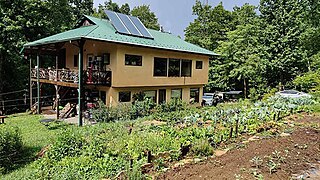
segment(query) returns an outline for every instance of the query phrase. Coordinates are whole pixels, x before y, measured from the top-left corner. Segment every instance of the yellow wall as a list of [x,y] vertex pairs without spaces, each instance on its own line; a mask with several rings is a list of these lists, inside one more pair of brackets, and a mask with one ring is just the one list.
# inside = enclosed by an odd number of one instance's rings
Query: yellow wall
[[[180,88],[184,89],[182,97],[184,101],[189,102],[190,96],[190,88],[195,87],[200,88],[200,100],[201,102],[203,91],[203,85],[207,84],[208,80],[209,62],[209,57],[204,55],[200,55],[189,53],[185,53],[147,48],[109,43],[98,41],[91,41],[87,40],[84,47],[84,67],[86,70],[88,63],[88,55],[101,56],[105,53],[110,53],[110,65],[106,66],[112,71],[112,87],[99,86],[89,87],[87,88],[94,88],[100,91],[106,91],[107,96],[106,103],[110,105],[114,105],[118,104],[118,95],[120,91],[131,91],[131,96],[136,93],[147,90],[157,90],[157,101],[159,96],[159,89],[166,89],[166,100],[169,101],[171,97],[171,89]],[[154,57],[185,59],[192,60],[192,73],[191,77],[154,77],[153,75]],[[79,48],[67,42],[64,47],[66,50],[66,67],[70,69],[78,69],[73,64],[74,55],[79,54]],[[142,56],[142,66],[125,66],[125,54],[140,55]],[[203,61],[203,69],[195,69],[196,61]]]

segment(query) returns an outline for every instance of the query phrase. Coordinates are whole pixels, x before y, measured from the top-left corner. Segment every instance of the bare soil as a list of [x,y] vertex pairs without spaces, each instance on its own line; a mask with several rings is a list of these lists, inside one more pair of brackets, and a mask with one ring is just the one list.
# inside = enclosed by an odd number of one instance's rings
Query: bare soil
[[[320,179],[319,173],[320,171],[320,130],[315,129],[307,124],[315,124],[320,125],[320,116],[313,116],[305,115],[301,118],[292,118],[291,121],[296,124],[301,124],[298,126],[296,125],[290,135],[282,137],[278,136],[273,138],[263,139],[255,141],[251,141],[238,148],[233,149],[222,155],[210,158],[203,162],[195,164],[189,164],[171,169],[164,173],[159,175],[157,179],[226,179],[257,179],[263,177],[263,179],[316,179]],[[252,162],[254,158],[262,160],[257,163]],[[271,161],[275,164],[277,164],[275,168],[270,168],[272,164]]]

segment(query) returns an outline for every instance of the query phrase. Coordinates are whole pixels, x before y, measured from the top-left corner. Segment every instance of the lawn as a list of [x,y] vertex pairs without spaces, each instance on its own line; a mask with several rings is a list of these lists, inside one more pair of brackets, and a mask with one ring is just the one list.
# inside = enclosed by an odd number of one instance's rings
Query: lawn
[[24,113],[20,114],[12,115],[6,120],[5,126],[13,126],[19,128],[24,146],[24,153],[19,161],[20,162],[16,162],[16,167],[14,167],[15,170],[8,174],[1,176],[0,174],[0,179],[24,179],[25,175],[30,174],[33,169],[32,165],[35,159],[38,152],[45,146],[51,143],[54,139],[56,134],[61,128],[57,126],[52,128],[49,128],[40,123],[39,121],[43,117],[39,115],[31,115]]

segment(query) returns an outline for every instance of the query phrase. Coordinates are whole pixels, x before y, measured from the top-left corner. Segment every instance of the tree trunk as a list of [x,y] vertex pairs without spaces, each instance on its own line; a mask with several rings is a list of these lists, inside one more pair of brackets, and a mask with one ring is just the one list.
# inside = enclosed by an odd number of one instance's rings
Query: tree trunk
[[244,97],[246,100],[247,96],[247,84],[246,79],[245,77],[243,81],[244,85],[243,83],[244,87]]

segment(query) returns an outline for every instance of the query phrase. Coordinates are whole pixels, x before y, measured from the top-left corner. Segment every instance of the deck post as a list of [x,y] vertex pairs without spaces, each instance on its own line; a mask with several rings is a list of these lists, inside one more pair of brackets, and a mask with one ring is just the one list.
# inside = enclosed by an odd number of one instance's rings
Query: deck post
[[29,84],[30,88],[29,90],[30,92],[29,91],[30,95],[29,93],[30,101],[30,110],[32,110],[33,102],[33,93],[32,89],[33,91],[32,75],[31,68],[32,70],[32,59],[30,54],[29,57],[29,62],[30,60],[29,64],[30,68],[29,66],[30,70],[29,68],[30,76],[30,82],[29,80],[30,86]]
[[37,107],[37,113],[39,114],[41,113],[40,98],[40,75],[39,77],[40,69],[40,60],[39,53],[37,53],[37,70],[36,68],[37,74],[37,104],[38,102]]
[[79,126],[81,126],[83,125],[82,112],[84,107],[83,98],[83,64],[83,51],[85,42],[86,41],[82,39],[78,41],[79,45],[79,59],[78,66],[79,64],[78,81],[78,103],[79,109],[78,120]]
[[[60,117],[59,102],[60,97],[59,93],[60,87],[57,85],[55,86],[56,90],[56,100],[55,98],[56,102],[56,118],[58,121]],[[58,55],[56,55],[55,59],[56,63],[55,61],[56,65],[56,75],[55,80],[58,81],[58,62],[59,64],[58,59]]]

